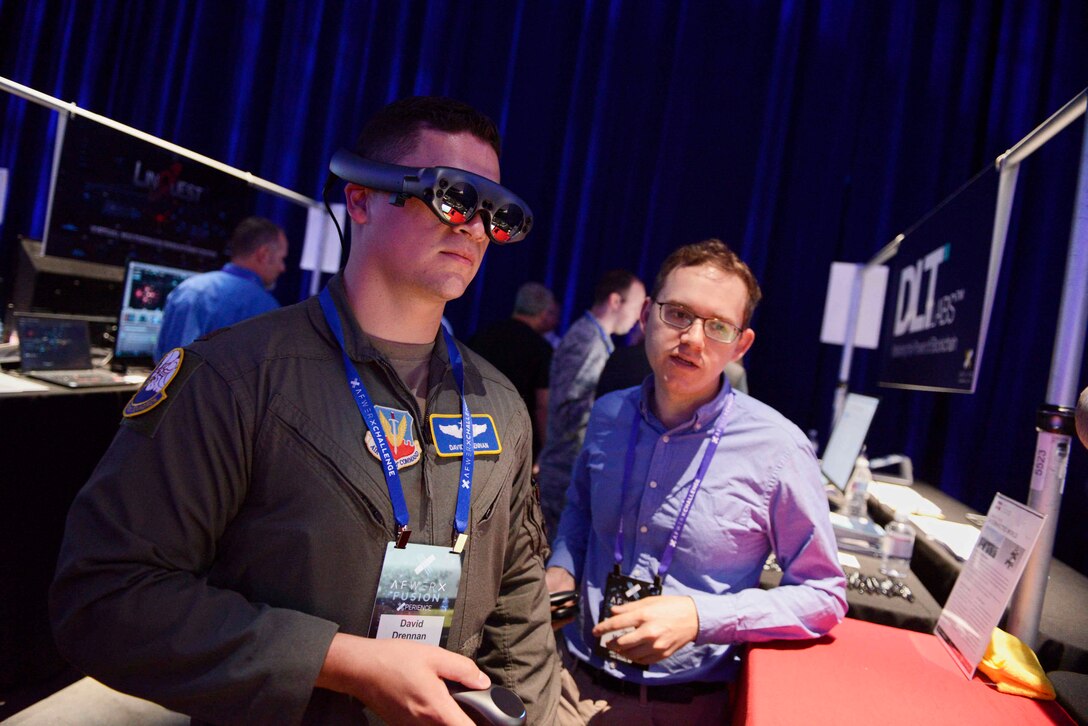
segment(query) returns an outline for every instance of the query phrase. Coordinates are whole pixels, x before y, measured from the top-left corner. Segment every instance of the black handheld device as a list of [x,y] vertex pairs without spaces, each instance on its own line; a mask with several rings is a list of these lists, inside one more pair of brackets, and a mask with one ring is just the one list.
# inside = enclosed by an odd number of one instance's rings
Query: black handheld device
[[447,681],[447,686],[452,697],[472,720],[476,724],[484,726],[523,726],[526,722],[526,710],[519,696],[511,690],[501,686],[494,686],[481,690],[471,690],[459,683]]
[[564,620],[573,616],[578,612],[579,598],[579,593],[575,590],[553,592],[550,594],[551,618],[553,621]]

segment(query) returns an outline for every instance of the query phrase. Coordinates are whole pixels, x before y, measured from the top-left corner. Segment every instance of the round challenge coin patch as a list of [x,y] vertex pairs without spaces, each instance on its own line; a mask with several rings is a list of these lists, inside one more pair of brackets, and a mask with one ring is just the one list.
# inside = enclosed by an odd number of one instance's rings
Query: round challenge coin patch
[[142,386],[127,404],[123,412],[123,417],[134,417],[148,412],[167,398],[166,389],[181,367],[184,351],[180,348],[175,348],[167,353],[148,377]]

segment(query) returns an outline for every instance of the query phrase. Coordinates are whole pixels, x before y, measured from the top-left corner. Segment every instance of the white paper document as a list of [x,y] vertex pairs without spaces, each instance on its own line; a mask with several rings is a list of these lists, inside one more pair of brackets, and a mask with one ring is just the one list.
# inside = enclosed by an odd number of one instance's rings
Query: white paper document
[[847,567],[860,570],[860,562],[856,556],[841,551],[837,553],[840,566]]
[[0,373],[0,394],[5,393],[38,392],[50,390],[49,387],[29,380],[24,378],[18,377],[3,373]]
[[935,503],[921,495],[918,491],[908,486],[882,482],[874,480],[869,484],[868,493],[881,503],[897,511],[903,510],[913,514],[925,515],[931,517],[943,517],[942,510]]
[[967,678],[972,678],[978,664],[984,655],[993,631],[1007,606],[1041,530],[1044,515],[999,493],[994,498],[975,546],[957,580],[937,623],[935,633]]
[[981,531],[973,525],[937,519],[931,517],[912,515],[910,520],[914,526],[944,546],[960,561],[964,561],[969,558],[976,544]]

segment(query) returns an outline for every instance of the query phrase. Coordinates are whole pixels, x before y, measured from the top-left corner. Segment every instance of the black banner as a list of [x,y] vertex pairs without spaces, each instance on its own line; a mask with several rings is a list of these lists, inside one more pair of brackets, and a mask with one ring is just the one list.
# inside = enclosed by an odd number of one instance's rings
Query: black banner
[[906,235],[891,263],[882,330],[882,367],[880,384],[884,386],[970,393],[974,390],[981,357],[980,343],[999,174],[991,167],[977,176]]

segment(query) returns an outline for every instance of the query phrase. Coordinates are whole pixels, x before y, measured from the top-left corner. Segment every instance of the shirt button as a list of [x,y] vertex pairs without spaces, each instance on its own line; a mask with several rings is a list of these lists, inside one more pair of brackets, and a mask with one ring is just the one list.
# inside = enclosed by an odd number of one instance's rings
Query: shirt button
[[648,527],[644,525],[640,527],[640,533],[644,534],[648,532]]
[[662,437],[662,441],[667,444],[669,442],[670,438],[668,435],[666,435]]
[[652,489],[657,487],[657,483],[656,481],[653,481],[649,482],[649,487],[652,488]]

